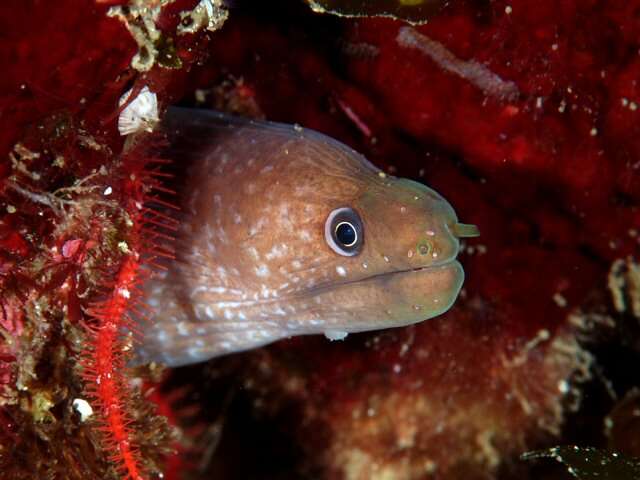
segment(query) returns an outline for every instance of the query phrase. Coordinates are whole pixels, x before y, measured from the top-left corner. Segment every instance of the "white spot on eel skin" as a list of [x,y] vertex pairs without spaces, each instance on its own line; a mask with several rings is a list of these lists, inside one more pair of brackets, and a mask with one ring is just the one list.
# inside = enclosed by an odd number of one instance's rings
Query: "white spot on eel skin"
[[184,336],[188,336],[190,332],[187,326],[184,322],[181,322],[177,324],[177,328],[179,335]]
[[262,277],[268,277],[270,274],[269,268],[264,264],[262,264],[255,268],[256,274],[257,276]]
[[168,335],[166,331],[162,330],[160,330],[156,335],[158,339],[161,343],[165,343],[168,339]]
[[300,231],[299,232],[299,238],[304,241],[307,242],[311,241],[311,237],[310,233],[306,230],[302,230]]
[[271,260],[275,258],[279,258],[283,257],[288,249],[287,245],[283,243],[278,245],[274,245],[270,251],[265,255],[266,260]]
[[212,286],[214,287],[210,287],[206,290],[210,293],[225,293],[227,289],[224,287],[216,286]]
[[346,269],[342,266],[337,266],[336,269],[336,271],[340,276],[344,277],[348,274],[347,273]]

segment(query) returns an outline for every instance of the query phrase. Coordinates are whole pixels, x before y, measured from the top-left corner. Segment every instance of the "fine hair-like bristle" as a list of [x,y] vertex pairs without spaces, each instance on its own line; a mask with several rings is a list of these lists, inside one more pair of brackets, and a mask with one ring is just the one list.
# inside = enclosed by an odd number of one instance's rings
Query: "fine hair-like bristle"
[[103,436],[103,447],[110,452],[108,459],[124,479],[141,480],[147,476],[131,429],[132,419],[130,414],[131,392],[125,372],[132,345],[140,335],[136,326],[138,321],[150,321],[152,314],[149,308],[144,302],[141,285],[153,274],[154,270],[163,268],[162,259],[172,259],[174,255],[172,234],[177,228],[177,221],[165,212],[176,208],[161,196],[175,193],[161,183],[168,175],[157,168],[167,163],[161,159],[147,159],[144,155],[146,146],[140,146],[127,154],[123,160],[125,170],[129,170],[124,183],[123,207],[131,221],[126,241],[119,246],[123,255],[119,267],[105,276],[111,280],[104,283],[104,294],[102,299],[91,306],[87,312],[92,321],[88,326],[91,342],[82,355],[83,377],[86,383],[85,390],[98,407],[99,429]]

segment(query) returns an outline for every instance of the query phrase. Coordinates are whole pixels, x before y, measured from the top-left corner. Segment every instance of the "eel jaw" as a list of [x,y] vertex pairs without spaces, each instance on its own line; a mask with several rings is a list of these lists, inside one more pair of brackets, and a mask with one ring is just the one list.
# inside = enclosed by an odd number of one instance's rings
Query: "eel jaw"
[[316,305],[315,318],[323,323],[316,328],[311,328],[306,324],[298,334],[314,334],[329,331],[349,332],[350,333],[410,325],[440,315],[449,309],[459,294],[464,278],[464,272],[460,263],[455,258],[436,265],[401,271],[389,272],[350,282],[332,285],[314,293]]

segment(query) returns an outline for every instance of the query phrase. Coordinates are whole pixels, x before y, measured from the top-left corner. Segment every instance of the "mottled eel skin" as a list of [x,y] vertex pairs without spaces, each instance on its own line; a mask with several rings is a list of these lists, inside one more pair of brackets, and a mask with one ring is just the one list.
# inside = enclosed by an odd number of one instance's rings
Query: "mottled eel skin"
[[451,205],[432,189],[413,181],[387,176],[352,149],[324,135],[296,126],[240,119],[209,111],[171,108],[161,126],[170,145],[164,153],[176,162],[188,162],[187,187],[180,204],[182,215],[176,241],[178,256],[167,271],[145,285],[147,301],[155,312],[151,321],[141,322],[142,340],[136,348],[135,363],[157,361],[174,367],[202,361],[221,355],[253,348],[287,337],[323,333],[332,339],[343,338],[347,333],[408,325],[439,315],[451,307],[462,285],[464,273],[456,259],[460,237],[477,235],[475,226],[459,224]]

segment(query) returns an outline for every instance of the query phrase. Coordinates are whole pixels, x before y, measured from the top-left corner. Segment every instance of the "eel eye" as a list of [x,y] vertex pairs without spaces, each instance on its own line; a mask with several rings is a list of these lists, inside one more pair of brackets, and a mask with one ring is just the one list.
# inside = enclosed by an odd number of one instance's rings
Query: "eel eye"
[[329,215],[325,224],[325,239],[328,245],[337,253],[344,256],[355,256],[360,252],[364,241],[363,230],[363,225],[359,215],[356,211],[350,208],[343,207],[332,211]]
[[357,243],[358,237],[355,227],[351,223],[344,221],[337,225],[335,229],[335,233],[334,237],[340,245],[347,248],[351,247]]

